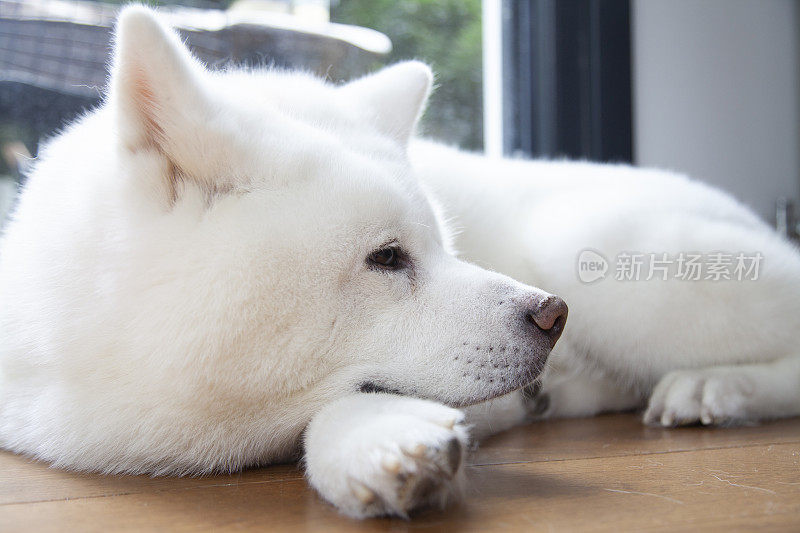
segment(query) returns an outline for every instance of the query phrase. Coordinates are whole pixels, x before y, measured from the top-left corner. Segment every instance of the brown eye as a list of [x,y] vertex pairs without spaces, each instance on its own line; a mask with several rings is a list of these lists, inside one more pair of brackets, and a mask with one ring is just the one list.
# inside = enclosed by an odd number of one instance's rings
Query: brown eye
[[399,268],[398,253],[396,248],[392,247],[386,247],[372,253],[369,257],[369,262],[383,268],[392,269]]

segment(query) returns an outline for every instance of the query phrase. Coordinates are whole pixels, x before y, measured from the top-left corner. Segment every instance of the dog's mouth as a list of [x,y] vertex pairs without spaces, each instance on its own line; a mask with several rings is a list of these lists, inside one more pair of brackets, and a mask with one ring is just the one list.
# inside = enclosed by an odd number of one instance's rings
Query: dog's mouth
[[467,399],[460,399],[433,397],[415,392],[405,391],[378,383],[373,381],[366,381],[357,386],[357,390],[362,393],[382,393],[438,401],[455,408],[462,408],[487,401],[497,397],[505,395],[518,390],[536,386],[541,376],[540,374],[533,377],[533,379],[523,382],[519,381],[504,389],[488,391],[486,395],[477,395]]
[[367,381],[362,383],[358,388],[359,391],[363,393],[386,393],[400,395],[406,395],[402,391],[381,385],[371,381]]

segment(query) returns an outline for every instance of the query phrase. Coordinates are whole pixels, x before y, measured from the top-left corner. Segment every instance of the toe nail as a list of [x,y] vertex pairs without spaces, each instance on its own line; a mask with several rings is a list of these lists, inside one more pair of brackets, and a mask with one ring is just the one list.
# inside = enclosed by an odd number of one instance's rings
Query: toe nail
[[352,492],[361,503],[366,505],[372,503],[375,499],[375,493],[370,489],[361,483],[356,481],[352,481],[351,486]]
[[442,421],[441,424],[444,427],[448,429],[453,429],[457,421],[454,417]]
[[392,474],[396,474],[400,472],[401,465],[400,461],[397,457],[393,456],[387,456],[382,460],[381,464],[384,469],[388,472]]
[[452,474],[455,474],[458,470],[461,462],[462,454],[462,448],[461,444],[457,439],[453,438],[447,443],[447,454],[448,466]]
[[419,443],[403,449],[404,453],[410,456],[417,458],[423,457],[426,453],[427,447],[423,444]]

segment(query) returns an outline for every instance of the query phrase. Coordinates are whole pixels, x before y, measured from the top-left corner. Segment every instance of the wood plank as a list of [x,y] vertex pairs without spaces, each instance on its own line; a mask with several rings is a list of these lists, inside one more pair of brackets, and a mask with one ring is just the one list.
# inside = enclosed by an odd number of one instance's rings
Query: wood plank
[[630,414],[611,414],[589,418],[545,421],[515,428],[493,437],[480,445],[471,458],[471,464],[491,464],[517,462],[546,461],[598,457],[609,457],[640,454],[649,454],[700,449],[731,448],[744,445],[800,442],[800,418],[787,419],[768,422],[759,425],[728,428],[689,427],[668,429],[643,426],[638,415]]
[[760,445],[735,448],[663,453],[658,455],[632,456],[499,465],[476,467],[478,474],[473,481],[481,494],[468,500],[467,512],[452,515],[449,521],[453,526],[467,531],[481,529],[472,525],[481,523],[494,527],[502,525],[512,529],[530,527],[568,531],[717,530],[747,529],[748,525],[765,525],[797,531],[800,526],[800,444]]
[[[692,428],[664,429],[644,427],[633,414],[618,414],[585,419],[543,421],[511,430],[487,440],[468,459],[468,464],[495,464],[618,456],[698,449],[733,447],[745,444],[764,444],[800,442],[800,419],[777,421],[760,426],[733,428]],[[276,481],[302,478],[302,472],[294,465],[280,465],[238,473],[197,478],[154,478],[146,476],[106,476],[68,472],[49,468],[44,464],[7,452],[0,452],[0,500],[0,504],[114,495],[175,488],[185,488],[224,484]]]
[[355,522],[338,515],[332,508],[320,501],[302,479],[285,479],[272,482],[175,488],[114,496],[0,506],[0,528],[4,531],[57,531],[65,529],[87,531],[137,531],[148,529],[183,531],[276,529],[342,531],[380,531],[401,529],[485,531],[490,530],[721,530],[743,530],[757,525],[790,531],[800,529],[800,445],[793,443],[628,456],[476,466],[469,467],[470,492],[463,504],[447,510],[422,512],[411,522],[388,519]]
[[262,469],[254,469],[227,475],[219,475],[191,478],[109,475],[101,475],[71,472],[50,468],[46,464],[7,452],[0,452],[0,505],[5,504],[119,495],[143,492],[208,486],[246,484],[268,482],[278,482],[288,479],[302,479],[303,475],[297,465],[277,465]]

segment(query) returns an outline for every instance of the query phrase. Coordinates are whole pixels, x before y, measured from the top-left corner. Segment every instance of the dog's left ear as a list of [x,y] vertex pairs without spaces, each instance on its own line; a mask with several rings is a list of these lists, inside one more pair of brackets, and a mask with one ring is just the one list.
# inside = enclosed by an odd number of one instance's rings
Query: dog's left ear
[[343,86],[340,90],[350,101],[365,107],[367,112],[373,116],[379,129],[403,145],[407,144],[423,111],[432,87],[433,76],[430,68],[420,61],[407,61],[387,67],[374,74],[366,76]]
[[154,11],[139,5],[125,7],[117,22],[115,41],[115,54],[110,87],[110,96],[115,106],[120,127],[120,141],[131,150],[154,146],[169,157],[182,148],[175,144],[189,132],[196,131],[203,118],[203,112],[210,107],[201,93],[200,79],[204,70],[191,55],[175,32],[161,23]]
[[119,146],[131,152],[145,151],[152,155],[158,154],[170,163],[168,172],[164,173],[166,189],[174,196],[179,181],[191,182],[208,191],[232,190],[236,184],[233,176],[229,175],[226,162],[232,156],[224,151],[227,131],[219,121],[215,105],[205,90],[210,78],[203,65],[195,59],[181,41],[179,34],[162,22],[153,10],[137,4],[123,8],[116,27],[114,61],[110,82],[109,104],[116,116]]

